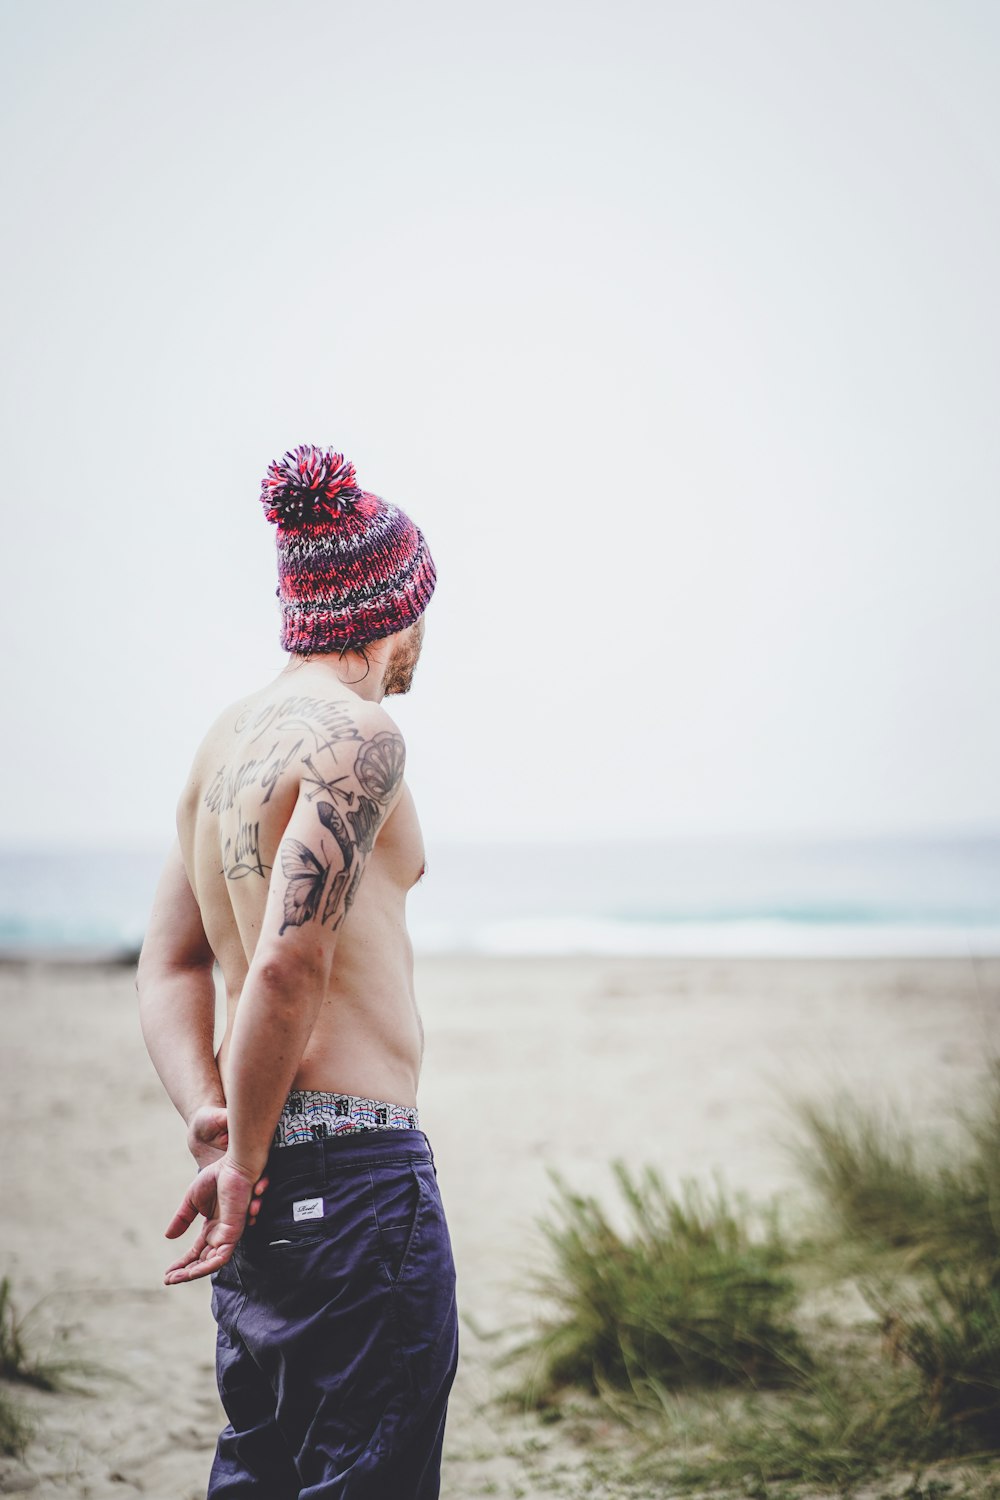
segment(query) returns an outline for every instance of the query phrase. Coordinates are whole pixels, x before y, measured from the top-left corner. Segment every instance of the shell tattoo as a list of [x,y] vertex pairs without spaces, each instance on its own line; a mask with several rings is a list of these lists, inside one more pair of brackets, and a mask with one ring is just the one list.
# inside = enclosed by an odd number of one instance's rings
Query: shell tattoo
[[401,736],[390,731],[381,731],[363,745],[358,754],[355,765],[355,776],[368,794],[381,802],[387,802],[395,792],[403,775],[405,759],[405,746]]

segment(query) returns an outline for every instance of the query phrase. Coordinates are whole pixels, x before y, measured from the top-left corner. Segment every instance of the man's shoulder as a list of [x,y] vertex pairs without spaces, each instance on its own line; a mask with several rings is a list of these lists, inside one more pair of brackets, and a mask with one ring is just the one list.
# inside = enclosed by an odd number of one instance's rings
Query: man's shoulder
[[227,714],[235,732],[241,734],[248,731],[255,736],[268,731],[293,733],[307,726],[315,726],[334,731],[340,726],[353,726],[365,736],[382,730],[399,731],[391,717],[378,703],[334,687],[328,688],[311,683],[294,688],[282,685],[235,702],[219,716],[218,722],[225,721]]
[[212,803],[216,790],[238,785],[248,788],[259,779],[268,788],[279,779],[286,785],[290,773],[299,779],[315,779],[317,767],[329,761],[347,771],[358,757],[389,756],[394,767],[401,767],[406,752],[403,737],[393,717],[377,702],[311,683],[302,692],[281,683],[231,701],[212,720],[196,749],[181,801],[184,806],[205,796]]
[[259,745],[266,740],[273,742],[274,737],[320,735],[327,743],[336,744],[339,739],[369,738],[380,732],[390,732],[403,738],[396,723],[380,704],[340,690],[324,688],[312,683],[299,688],[283,684],[275,684],[233,700],[218,712],[205,731],[199,746],[200,751],[227,739],[240,746]]

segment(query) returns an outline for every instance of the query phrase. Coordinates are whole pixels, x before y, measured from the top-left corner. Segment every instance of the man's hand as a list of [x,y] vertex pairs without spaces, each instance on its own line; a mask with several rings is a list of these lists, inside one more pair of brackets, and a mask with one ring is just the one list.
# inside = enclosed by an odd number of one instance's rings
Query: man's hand
[[223,1156],[228,1145],[227,1109],[223,1106],[206,1106],[198,1107],[188,1122],[187,1144],[200,1170]]
[[267,1177],[262,1177],[256,1182],[225,1156],[221,1156],[203,1168],[195,1178],[165,1232],[166,1238],[178,1238],[201,1213],[205,1219],[195,1240],[185,1254],[167,1268],[164,1279],[166,1285],[182,1283],[210,1274],[219,1269],[229,1260],[238,1241],[248,1224],[252,1227],[260,1205],[260,1197],[267,1185]]

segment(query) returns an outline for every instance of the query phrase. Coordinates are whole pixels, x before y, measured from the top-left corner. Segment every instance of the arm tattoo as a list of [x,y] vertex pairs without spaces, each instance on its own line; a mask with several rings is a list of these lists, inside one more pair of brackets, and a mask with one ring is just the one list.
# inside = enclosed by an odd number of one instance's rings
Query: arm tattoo
[[[334,837],[343,867],[332,872],[321,834],[318,853],[298,839],[286,838],[280,845],[280,865],[287,882],[283,896],[283,919],[278,934],[316,919],[337,929],[355,899],[368,855],[404,776],[405,744],[399,733],[383,730],[364,740],[347,707],[304,697],[290,697],[257,710],[243,710],[236,720],[235,731],[258,750],[237,764],[220,766],[204,795],[204,803],[217,814],[231,811],[247,788],[260,788],[260,807],[269,800],[285,770],[297,771],[307,799],[314,802],[320,826]],[[229,880],[270,870],[260,857],[260,821],[252,822],[240,807],[236,836],[225,839],[222,869]],[[337,753],[343,742],[360,742],[354,757],[353,779],[360,791],[351,786],[348,771],[337,773]],[[298,734],[290,748],[284,750],[279,734]],[[272,746],[262,754],[255,743],[266,735]],[[328,770],[322,759],[328,753],[334,765]]]
[[[300,736],[288,751],[278,754],[279,739],[274,739],[269,752],[249,756],[235,766],[221,765],[204,795],[204,803],[214,812],[226,811],[234,805],[241,790],[254,785],[264,787],[263,803],[269,800],[281,776],[297,756],[308,773],[307,779],[314,787],[313,798],[321,792],[352,805],[355,794],[338,786],[347,775],[327,777],[317,767],[312,757],[328,750],[335,760],[337,746],[344,742],[363,740],[346,707],[305,697],[295,697],[264,706],[254,717],[245,709],[236,719],[235,730],[240,736],[252,728],[248,743],[253,744],[268,730],[304,732],[313,740],[312,748],[299,755],[307,740]],[[380,803],[390,802],[402,779],[405,761],[405,746],[401,736],[391,731],[381,731],[360,745],[355,765],[355,776],[367,794]]]
[[359,800],[358,811],[349,811],[346,816],[352,827],[356,844],[366,854],[371,851],[380,823],[384,809],[371,799],[363,796]]
[[354,802],[354,790],[344,790],[338,783],[347,779],[346,774],[330,779],[325,778],[317,769],[313,762],[312,755],[308,754],[302,758],[302,762],[309,774],[302,779],[314,786],[314,790],[306,795],[312,800],[322,792],[332,797],[341,797],[349,806]]
[[360,881],[364,866],[360,861],[355,867],[353,876],[349,887],[344,898],[344,908],[342,916],[346,917],[348,911],[353,901]]
[[321,862],[309,847],[295,839],[290,839],[282,849],[282,869],[288,880],[284,897],[284,920],[279,930],[279,937],[290,926],[301,926],[316,915],[329,867]]
[[[336,911],[339,900],[349,879],[349,872],[347,868],[336,873],[330,885],[320,922],[325,924]],[[346,907],[332,924],[332,930],[336,929],[346,912]]]
[[405,747],[401,736],[389,731],[382,731],[364,743],[358,753],[355,768],[355,775],[366,792],[372,797],[384,803],[390,800],[402,780],[405,757]]
[[340,849],[343,858],[345,869],[350,865],[353,857],[353,847],[350,834],[334,805],[326,802],[319,802],[317,806],[317,811],[320,821],[333,835]]

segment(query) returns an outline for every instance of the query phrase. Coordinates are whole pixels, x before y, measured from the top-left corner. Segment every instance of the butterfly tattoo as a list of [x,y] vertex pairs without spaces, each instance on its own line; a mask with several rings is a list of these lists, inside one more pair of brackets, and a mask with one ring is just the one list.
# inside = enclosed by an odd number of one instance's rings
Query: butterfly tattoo
[[290,926],[301,926],[316,915],[330,864],[323,864],[313,851],[300,841],[290,838],[282,848],[282,869],[288,880],[283,900],[284,920],[279,930],[279,937]]

